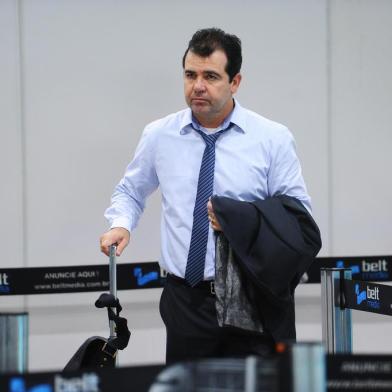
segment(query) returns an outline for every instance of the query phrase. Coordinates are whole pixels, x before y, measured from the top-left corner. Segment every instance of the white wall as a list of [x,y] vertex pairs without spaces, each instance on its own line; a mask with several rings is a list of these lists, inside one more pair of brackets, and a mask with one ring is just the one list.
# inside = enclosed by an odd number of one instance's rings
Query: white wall
[[[392,184],[387,174],[392,162],[390,151],[392,137],[389,128],[389,108],[392,96],[391,12],[392,2],[385,0],[281,0],[247,1],[220,0],[180,1],[44,0],[0,0],[0,174],[1,178],[0,213],[4,222],[0,229],[4,247],[0,267],[107,263],[98,248],[98,237],[107,227],[102,215],[113,189],[130,159],[144,125],[148,122],[184,107],[181,73],[181,57],[193,32],[201,27],[218,26],[241,37],[244,51],[243,82],[238,97],[243,105],[289,126],[295,135],[306,181],[313,200],[314,214],[323,234],[322,255],[392,254],[392,210],[388,203],[392,198]],[[106,335],[105,315],[92,307],[96,294],[75,294],[1,298],[0,310],[26,308],[30,313],[30,369],[61,368],[85,338],[95,334]],[[122,356],[122,364],[161,362],[164,357],[164,330],[157,311],[159,290],[121,292],[121,297],[133,334],[130,347]],[[157,193],[150,200],[142,221],[121,261],[157,260],[159,252],[159,225],[160,197]],[[321,338],[318,286],[299,287],[297,298],[298,335],[302,341]],[[381,337],[370,342],[360,337],[367,332],[380,335],[390,321],[365,314],[358,317],[354,345],[357,351],[391,351]]]
[[389,0],[379,1],[341,1],[337,0],[332,2],[331,19],[331,90],[330,100],[331,110],[331,192],[332,213],[331,230],[333,234],[333,246],[331,250],[334,254],[350,254],[354,255],[373,254],[390,254],[392,249],[392,209],[389,204],[392,199],[392,182],[388,171],[392,166],[392,138],[390,118],[392,91],[392,27],[391,20],[392,4]]
[[[19,30],[18,10],[15,2],[11,1],[0,1],[0,135],[1,139],[0,146],[0,214],[2,221],[0,228],[0,236],[4,241],[0,264],[0,268],[10,266],[20,267],[24,266],[25,244],[24,206],[25,196],[23,191],[24,183],[24,150],[25,146],[22,128],[21,114],[22,110],[21,89],[20,51],[19,43],[20,41]],[[1,306],[19,307],[24,305],[24,297],[1,299]]]

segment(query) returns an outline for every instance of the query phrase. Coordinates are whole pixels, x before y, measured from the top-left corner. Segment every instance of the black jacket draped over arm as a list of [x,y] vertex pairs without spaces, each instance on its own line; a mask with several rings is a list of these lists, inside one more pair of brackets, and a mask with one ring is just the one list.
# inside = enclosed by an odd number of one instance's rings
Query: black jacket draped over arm
[[289,340],[295,340],[294,291],[302,276],[307,270],[321,248],[321,241],[319,229],[312,217],[306,209],[297,199],[283,195],[252,202],[239,201],[224,197],[214,196],[211,200],[215,214],[225,236],[232,248],[235,260],[242,273],[242,285],[246,290],[252,304],[256,309],[265,330],[271,334],[276,341]]

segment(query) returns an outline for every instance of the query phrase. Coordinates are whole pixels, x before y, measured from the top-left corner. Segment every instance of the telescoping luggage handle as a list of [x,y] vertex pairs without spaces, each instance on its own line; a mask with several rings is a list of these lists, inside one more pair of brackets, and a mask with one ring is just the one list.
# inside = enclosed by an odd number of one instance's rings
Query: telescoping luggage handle
[[118,365],[118,350],[122,350],[127,347],[131,333],[130,332],[127,325],[127,320],[119,316],[122,309],[121,305],[117,297],[116,260],[116,245],[111,245],[109,249],[109,284],[110,294],[105,293],[101,294],[97,301],[95,302],[95,306],[99,308],[107,308],[109,321],[110,333],[109,338],[102,348],[102,351],[114,359],[114,366]]
[[[115,244],[114,244],[110,246],[109,253],[109,273],[110,289],[110,293],[116,300],[117,298],[117,294],[116,261],[116,250],[117,248]],[[110,338],[116,338],[115,324],[114,320],[110,320],[109,322],[110,330]],[[117,310],[114,308],[112,308],[113,312]]]
[[110,331],[110,336],[108,339],[98,336],[94,336],[88,339],[82,344],[74,355],[64,368],[65,371],[72,371],[97,367],[101,368],[118,366],[118,350],[122,350],[127,347],[131,333],[128,328],[126,319],[119,316],[122,308],[117,296],[116,263],[116,246],[112,245],[109,249],[109,274],[110,294],[106,293],[102,293],[95,303],[96,308],[107,308]]

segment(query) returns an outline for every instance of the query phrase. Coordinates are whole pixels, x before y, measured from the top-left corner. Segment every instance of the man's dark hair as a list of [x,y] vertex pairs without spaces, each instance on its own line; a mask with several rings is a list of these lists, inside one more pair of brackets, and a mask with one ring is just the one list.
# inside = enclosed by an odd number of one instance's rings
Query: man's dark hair
[[200,29],[193,35],[189,43],[182,60],[183,68],[185,67],[185,58],[189,51],[190,51],[199,56],[204,57],[208,57],[216,50],[221,50],[226,54],[227,62],[225,70],[229,76],[230,83],[234,76],[240,72],[242,62],[241,43],[240,39],[237,36],[225,33],[224,31],[218,28]]

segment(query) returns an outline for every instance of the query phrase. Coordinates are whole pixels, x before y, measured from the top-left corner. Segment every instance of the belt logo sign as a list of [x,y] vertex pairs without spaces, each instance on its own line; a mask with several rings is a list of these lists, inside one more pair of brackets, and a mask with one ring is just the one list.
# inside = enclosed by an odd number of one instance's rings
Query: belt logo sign
[[[359,265],[352,265],[347,268],[350,268],[352,272],[352,274],[358,274],[362,271],[361,270]],[[338,260],[336,263],[336,267],[339,268],[345,268],[345,265],[343,260]]]
[[143,286],[147,284],[149,282],[156,280],[158,280],[158,272],[154,271],[143,274],[142,269],[141,267],[135,267],[133,271],[137,281],[137,285],[139,286]]
[[365,290],[360,291],[360,286],[359,284],[355,284],[355,292],[357,300],[357,305],[359,305],[363,302],[366,301],[366,305],[371,308],[375,309],[379,309],[380,307],[379,287],[370,287],[367,285]]
[[357,299],[357,303],[358,305],[360,304],[367,299],[366,292],[365,290],[361,291],[360,292],[359,285],[360,284],[356,284],[355,287],[355,291]]
[[389,275],[388,267],[387,262],[384,258],[374,262],[368,262],[365,260],[362,261],[362,270],[363,278],[366,280],[377,279],[388,279]]
[[27,389],[25,385],[25,381],[21,378],[13,378],[10,380],[9,387],[9,392],[53,392],[53,388],[48,384],[40,384]]
[[[361,280],[376,280],[378,279],[385,280],[389,279],[389,273],[387,260],[384,259],[380,259],[376,261],[369,261],[363,260],[357,264],[349,265],[346,267],[351,269],[353,275],[361,274]],[[344,260],[339,260],[335,263],[337,268],[345,268],[345,264]]]
[[20,377],[14,377],[10,379],[9,386],[9,392],[100,392],[99,384],[100,380],[97,374],[93,373],[82,374],[81,377],[66,378],[60,375],[54,375],[54,386],[47,384],[40,384],[33,386],[27,387],[24,379]]
[[5,293],[6,293],[10,292],[9,277],[7,273],[0,273],[0,292]]

